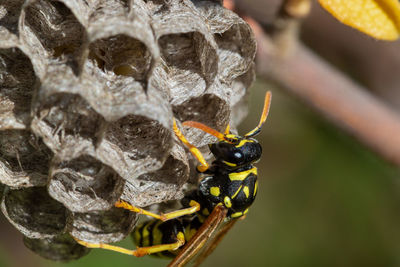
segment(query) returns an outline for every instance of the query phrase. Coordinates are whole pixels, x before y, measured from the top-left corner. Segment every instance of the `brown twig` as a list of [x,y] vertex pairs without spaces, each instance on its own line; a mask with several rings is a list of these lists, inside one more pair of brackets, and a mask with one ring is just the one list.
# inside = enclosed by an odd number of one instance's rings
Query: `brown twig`
[[249,21],[253,28],[258,42],[257,67],[258,74],[262,77],[273,80],[306,102],[329,119],[337,126],[345,130],[390,162],[400,166],[400,114],[391,109],[384,103],[372,95],[365,89],[331,66],[303,45],[291,38],[290,42],[281,42],[281,38],[271,38],[253,21]]

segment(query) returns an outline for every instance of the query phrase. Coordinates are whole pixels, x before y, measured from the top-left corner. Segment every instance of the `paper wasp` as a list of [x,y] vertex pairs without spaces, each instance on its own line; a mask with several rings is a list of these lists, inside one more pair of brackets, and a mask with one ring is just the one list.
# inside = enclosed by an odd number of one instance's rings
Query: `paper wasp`
[[[271,99],[271,92],[266,92],[263,111],[258,126],[243,137],[229,133],[229,124],[223,134],[198,122],[186,121],[181,125],[197,128],[218,138],[219,142],[210,144],[209,147],[215,159],[210,166],[197,148],[187,141],[174,120],[174,131],[177,136],[188,148],[193,155],[201,164],[196,168],[203,176],[197,189],[189,193],[182,201],[182,205],[189,207],[168,213],[159,215],[131,205],[123,201],[118,201],[114,206],[153,217],[154,219],[137,226],[132,234],[135,242],[138,247],[135,251],[107,244],[95,244],[75,239],[79,244],[92,248],[102,248],[139,257],[150,254],[157,256],[170,257],[174,258],[168,266],[182,266],[191,260],[195,255],[199,254],[195,265],[200,264],[216,247],[223,237],[239,218],[243,218],[256,197],[258,185],[257,176],[257,168],[252,164],[260,159],[262,151],[261,145],[253,137],[259,133],[268,115]],[[199,253],[205,243],[217,230],[217,232],[209,246]]]

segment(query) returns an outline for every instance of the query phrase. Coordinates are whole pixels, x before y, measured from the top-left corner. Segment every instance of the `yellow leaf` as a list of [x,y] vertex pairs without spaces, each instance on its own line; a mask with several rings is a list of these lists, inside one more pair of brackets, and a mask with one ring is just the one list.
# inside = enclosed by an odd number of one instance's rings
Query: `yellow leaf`
[[319,0],[320,4],[330,13],[340,21],[345,24],[355,28],[375,38],[385,40],[395,40],[399,38],[400,32],[400,4],[399,0]]

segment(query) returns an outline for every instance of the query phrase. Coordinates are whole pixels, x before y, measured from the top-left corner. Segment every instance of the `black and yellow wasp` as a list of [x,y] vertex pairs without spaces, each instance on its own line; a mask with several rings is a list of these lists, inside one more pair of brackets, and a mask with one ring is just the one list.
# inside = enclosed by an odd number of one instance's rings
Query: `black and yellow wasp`
[[[258,184],[257,175],[257,169],[253,164],[260,159],[262,151],[261,145],[253,137],[259,133],[268,115],[271,99],[271,92],[266,92],[263,111],[258,126],[242,137],[238,135],[231,134],[228,126],[223,134],[198,122],[190,121],[185,122],[181,125],[198,128],[218,138],[219,142],[208,145],[215,158],[210,167],[199,150],[187,141],[174,120],[174,131],[177,136],[189,149],[194,156],[201,164],[196,168],[203,176],[197,189],[189,193],[182,201],[182,205],[189,207],[183,209],[164,214],[158,215],[131,205],[123,201],[118,201],[114,206],[156,218],[136,227],[132,234],[135,242],[138,247],[135,251],[107,244],[94,244],[79,240],[75,240],[82,245],[92,248],[102,248],[140,257],[149,254],[165,257],[174,257],[169,266],[182,266],[200,251],[204,244],[215,232],[219,230],[210,245],[202,251],[196,261],[196,265],[200,264],[215,248],[229,230],[239,218],[244,218],[257,193]],[[228,221],[221,227],[224,221]]]

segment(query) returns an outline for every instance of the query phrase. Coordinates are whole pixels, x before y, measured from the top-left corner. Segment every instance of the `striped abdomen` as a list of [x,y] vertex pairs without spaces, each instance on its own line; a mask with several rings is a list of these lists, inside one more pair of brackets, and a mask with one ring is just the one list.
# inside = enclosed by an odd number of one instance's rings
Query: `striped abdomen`
[[[165,244],[169,244],[177,242],[177,236],[179,232],[183,232],[187,243],[190,239],[196,232],[201,225],[201,223],[197,215],[193,215],[195,216],[182,217],[164,222],[156,219],[148,221],[136,227],[132,233],[132,236],[135,244],[139,247],[144,247]],[[179,251],[179,249],[174,251],[165,251],[153,254],[151,254],[152,256],[174,258]]]

